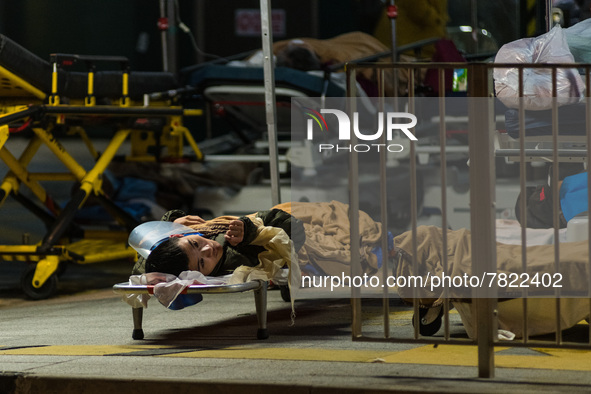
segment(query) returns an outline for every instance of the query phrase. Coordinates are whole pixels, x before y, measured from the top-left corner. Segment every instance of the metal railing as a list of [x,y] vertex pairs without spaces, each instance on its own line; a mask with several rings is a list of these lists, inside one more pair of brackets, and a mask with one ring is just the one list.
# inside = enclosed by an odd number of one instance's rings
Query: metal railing
[[[586,133],[585,146],[571,156],[586,162],[591,153],[591,134],[590,65],[570,64],[426,63],[366,64],[351,64],[347,66],[347,97],[352,98],[358,95],[356,80],[359,70],[371,68],[376,72],[379,93],[378,106],[381,110],[386,105],[397,107],[399,91],[406,90],[405,104],[408,111],[413,114],[419,76],[422,70],[436,70],[438,83],[437,95],[439,115],[439,147],[441,194],[441,227],[446,229],[448,221],[446,122],[445,93],[449,88],[445,83],[446,74],[456,69],[467,69],[468,122],[471,244],[472,256],[478,256],[478,264],[472,263],[473,274],[478,275],[488,272],[497,272],[497,260],[495,195],[496,179],[495,165],[497,157],[507,157],[507,152],[495,146],[495,112],[491,104],[494,100],[493,75],[494,68],[517,68],[519,77],[518,96],[524,97],[524,69],[547,69],[551,76],[552,102],[551,147],[543,153],[529,152],[526,143],[525,109],[522,99],[518,100],[519,128],[518,148],[510,152],[519,164],[519,192],[525,197],[529,161],[540,159],[553,162],[552,179],[559,179],[559,164],[570,158],[564,156],[559,145],[561,139],[558,120],[557,70],[564,69],[584,70],[585,92]],[[477,335],[473,338],[452,338],[450,331],[450,317],[451,301],[446,290],[443,290],[443,335],[438,337],[425,337],[420,335],[418,294],[415,289],[413,300],[413,335],[408,337],[391,337],[389,303],[392,289],[385,286],[382,300],[383,336],[379,337],[364,333],[363,326],[361,297],[358,289],[352,288],[352,340],[394,342],[399,343],[476,345],[478,349],[478,376],[486,378],[494,376],[494,347],[502,345],[497,336],[498,316],[497,288],[491,287],[476,289],[472,300],[473,322]],[[591,339],[584,342],[567,342],[563,340],[561,321],[561,290],[556,288],[551,295],[555,300],[555,334],[553,340],[530,338],[528,319],[528,290],[523,288],[521,296],[522,339],[501,342],[504,347],[537,347],[590,349]],[[417,141],[411,141],[409,166],[411,179],[410,194],[411,204],[412,264],[416,272],[418,210],[417,203]],[[359,234],[359,154],[350,153],[350,208],[351,234]],[[552,182],[554,229],[554,268],[560,273],[559,215],[560,215],[558,182]],[[386,151],[380,153],[380,203],[383,228],[388,230],[386,183]],[[524,272],[527,264],[527,221],[521,220],[521,255]],[[394,97],[386,97],[385,73],[393,74]],[[352,257],[351,276],[362,274],[361,262]],[[351,237],[351,256],[359,256],[360,241]],[[591,281],[591,260],[587,260],[588,289],[583,298],[589,299],[589,285]],[[407,75],[405,85],[408,89],[400,89],[398,76],[402,73]],[[441,253],[443,272],[448,272],[447,253]],[[446,231],[443,231],[442,250],[447,252],[448,244]],[[387,249],[387,233],[382,231],[382,251]],[[526,199],[520,198],[520,212],[527,212]],[[587,171],[587,183],[591,182],[591,174]],[[591,239],[586,243],[591,251]],[[587,312],[591,315],[591,300]],[[591,235],[591,221],[587,229]]]

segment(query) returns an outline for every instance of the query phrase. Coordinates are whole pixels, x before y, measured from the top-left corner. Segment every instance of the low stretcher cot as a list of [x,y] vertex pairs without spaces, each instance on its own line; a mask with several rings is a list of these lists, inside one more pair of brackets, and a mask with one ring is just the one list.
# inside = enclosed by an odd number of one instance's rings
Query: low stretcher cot
[[[257,339],[267,339],[269,335],[267,327],[267,294],[268,282],[260,280],[255,280],[237,284],[211,285],[192,285],[185,288],[181,294],[222,294],[246,292],[252,290],[254,294],[256,311],[258,323],[257,335]],[[153,295],[155,285],[135,285],[128,282],[114,285],[113,289],[116,293],[124,295],[148,294]],[[143,311],[143,307],[132,307],[133,322],[134,326],[132,338],[136,340],[144,339],[144,333],[142,325]]]

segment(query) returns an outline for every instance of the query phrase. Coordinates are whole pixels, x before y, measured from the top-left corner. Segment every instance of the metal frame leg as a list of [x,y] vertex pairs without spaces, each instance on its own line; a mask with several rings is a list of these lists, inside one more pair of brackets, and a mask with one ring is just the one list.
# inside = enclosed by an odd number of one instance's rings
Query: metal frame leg
[[257,339],[267,339],[269,335],[267,327],[267,296],[268,282],[264,281],[260,281],[261,285],[258,289],[254,290],[255,303],[258,322],[259,327],[257,331]]
[[140,340],[144,339],[144,333],[142,328],[143,308],[132,308],[132,312],[134,328],[133,330],[132,337],[135,340]]

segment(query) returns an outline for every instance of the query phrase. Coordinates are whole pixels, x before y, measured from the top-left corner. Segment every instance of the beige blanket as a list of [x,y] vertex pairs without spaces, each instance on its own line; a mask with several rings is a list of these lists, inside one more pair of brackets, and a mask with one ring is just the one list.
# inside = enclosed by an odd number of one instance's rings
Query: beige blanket
[[[501,289],[505,291],[503,298],[511,298],[511,292],[517,297],[524,285],[529,285],[528,293],[541,295],[544,290],[547,296],[553,296],[556,285],[560,285],[563,294],[572,296],[575,291],[585,292],[589,290],[588,253],[588,241],[563,243],[559,247],[560,257],[557,272],[554,260],[554,245],[544,245],[530,246],[526,248],[526,270],[523,270],[521,245],[510,245],[497,243],[497,268],[495,280]],[[443,273],[443,233],[441,228],[430,226],[418,226],[417,231],[417,271],[413,270],[412,256],[413,251],[411,230],[394,238],[394,245],[403,250],[407,257],[400,260],[396,269],[396,276],[420,275],[428,285],[420,290],[420,303],[427,306],[441,304],[442,287],[431,288],[429,284],[434,282],[434,276],[441,277]],[[478,259],[471,254],[471,232],[463,229],[454,231],[447,230],[447,255],[448,267],[446,275],[456,277],[472,276],[472,263],[478,264]],[[449,298],[471,298],[464,290],[453,288]],[[413,299],[412,288],[398,288],[399,295],[405,299]],[[519,278],[511,284],[518,287],[509,287],[511,276],[508,281],[498,281],[500,274],[513,274],[512,278]],[[488,273],[482,286],[488,286],[495,273]],[[543,274],[545,283],[534,284],[535,278],[541,281]],[[474,280],[468,288],[473,288]]]
[[[301,38],[290,40],[279,41],[273,44],[273,51],[275,55],[279,55],[283,51],[293,45],[305,47],[313,51],[317,56],[320,62],[325,65],[334,65],[357,60],[389,51],[390,49],[374,37],[368,34],[358,31],[345,33],[329,39]],[[360,68],[358,72],[371,82],[376,82],[376,72],[370,68]],[[393,82],[390,73],[386,73],[386,90],[388,94],[392,94],[393,90]],[[392,57],[386,56],[378,60],[381,62],[390,62]]]
[[[348,274],[350,270],[351,253],[350,246],[350,236],[349,205],[336,201],[317,203],[291,203],[291,208],[278,207],[285,210],[291,209],[291,214],[303,222],[306,236],[306,240],[298,255],[300,265],[303,270],[306,265],[312,265],[321,269],[326,275],[340,275],[344,272]],[[360,212],[360,227],[359,232],[362,269],[364,273],[373,274],[377,272],[378,268],[377,258],[371,251],[380,242],[381,230],[381,224],[376,222],[364,212]]]
[[342,63],[378,54],[390,50],[387,47],[374,37],[365,33],[357,31],[343,34],[329,39],[301,38],[294,40],[285,40],[274,43],[272,51],[276,54],[280,52],[290,44],[299,43],[297,45],[306,46],[313,50],[317,55],[322,63]]

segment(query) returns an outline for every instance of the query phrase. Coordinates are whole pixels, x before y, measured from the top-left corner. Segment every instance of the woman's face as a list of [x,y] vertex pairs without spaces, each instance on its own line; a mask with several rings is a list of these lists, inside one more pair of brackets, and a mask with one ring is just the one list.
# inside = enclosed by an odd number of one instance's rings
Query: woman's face
[[179,247],[186,253],[189,262],[188,265],[189,270],[199,271],[205,275],[209,275],[213,270],[223,255],[223,248],[218,242],[208,239],[196,234],[190,234],[179,239]]

